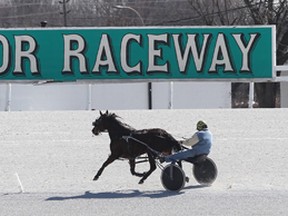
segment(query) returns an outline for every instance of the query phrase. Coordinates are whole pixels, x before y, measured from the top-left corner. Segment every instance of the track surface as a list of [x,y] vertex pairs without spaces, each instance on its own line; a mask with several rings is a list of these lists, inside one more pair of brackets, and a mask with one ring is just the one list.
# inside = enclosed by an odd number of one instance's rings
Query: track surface
[[[165,191],[160,182],[160,173],[159,169],[150,176],[143,185],[138,185],[138,178],[131,176],[127,161],[118,161],[107,167],[97,182],[91,180],[109,154],[109,138],[106,133],[96,137],[91,134],[91,123],[99,116],[98,112],[81,111],[77,112],[0,112],[0,148],[0,180],[0,206],[1,215],[138,215],[177,215],[286,215],[288,200],[288,187],[286,183],[288,178],[288,146],[288,109],[262,109],[252,110],[244,109],[242,110],[167,110],[145,111],[114,111],[127,123],[136,128],[144,128],[159,127],[165,129],[176,138],[189,137],[194,131],[194,125],[200,118],[206,121],[214,135],[214,144],[210,156],[217,164],[219,173],[216,182],[210,187],[200,187],[193,178],[190,164],[184,164],[184,171],[190,178],[190,182],[178,193]],[[141,164],[136,168],[140,171],[148,169],[147,164]]]

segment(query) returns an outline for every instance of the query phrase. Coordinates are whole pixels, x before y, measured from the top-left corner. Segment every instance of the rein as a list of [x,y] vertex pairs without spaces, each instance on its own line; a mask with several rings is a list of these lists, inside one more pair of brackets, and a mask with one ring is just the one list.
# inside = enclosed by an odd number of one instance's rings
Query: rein
[[127,142],[129,142],[129,139],[131,139],[143,145],[153,153],[158,156],[162,153],[160,152],[159,152],[153,149],[144,142],[141,141],[135,138],[130,135],[131,136],[122,136],[123,139]]

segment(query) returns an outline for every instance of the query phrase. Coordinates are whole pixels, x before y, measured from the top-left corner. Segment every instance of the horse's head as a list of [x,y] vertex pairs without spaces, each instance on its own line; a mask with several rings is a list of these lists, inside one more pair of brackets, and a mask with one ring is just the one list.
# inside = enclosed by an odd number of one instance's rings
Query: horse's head
[[134,128],[133,128],[128,125],[124,123],[119,120],[120,117],[114,113],[108,113],[108,111],[107,111],[104,113],[103,114],[100,110],[100,117],[99,117],[91,124],[94,126],[92,130],[92,132],[94,135],[98,135],[102,132],[108,132],[111,137],[116,138],[122,137],[122,135],[126,135],[130,133],[130,132],[134,130]]
[[104,113],[103,114],[100,110],[100,117],[97,118],[92,124],[93,126],[92,133],[97,136],[98,135],[102,132],[106,132],[107,130],[108,125],[107,124],[107,119],[109,116],[108,110]]

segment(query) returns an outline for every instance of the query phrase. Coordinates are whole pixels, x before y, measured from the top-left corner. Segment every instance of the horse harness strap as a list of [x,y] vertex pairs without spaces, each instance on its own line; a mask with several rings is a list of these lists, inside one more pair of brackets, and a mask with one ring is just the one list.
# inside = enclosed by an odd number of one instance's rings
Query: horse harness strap
[[144,142],[141,142],[143,141],[137,139],[132,136],[132,134],[128,135],[130,136],[122,136],[123,139],[128,143],[129,143],[129,139],[131,139],[145,146],[150,151],[158,156],[159,154],[160,156],[160,152],[157,151],[153,149]]
[[130,142],[129,143],[129,138],[131,135],[131,134],[128,136],[122,136],[122,138],[126,141],[127,145],[127,147],[129,154],[132,154],[133,152],[132,146]]

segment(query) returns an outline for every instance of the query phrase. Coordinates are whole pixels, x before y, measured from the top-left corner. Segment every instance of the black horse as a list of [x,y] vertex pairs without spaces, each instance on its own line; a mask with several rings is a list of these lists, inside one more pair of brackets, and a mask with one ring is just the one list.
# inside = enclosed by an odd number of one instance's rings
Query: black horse
[[[140,177],[142,177],[138,184],[144,183],[144,180],[156,169],[156,165],[155,160],[159,153],[168,155],[172,153],[172,150],[178,151],[182,148],[178,141],[171,136],[167,131],[158,128],[137,130],[124,123],[119,120],[119,116],[113,113],[108,113],[108,110],[104,113],[100,112],[100,117],[96,119],[93,123],[94,128],[92,130],[93,135],[98,135],[102,132],[108,131],[111,143],[110,142],[110,147],[111,153],[108,158],[103,164],[95,176],[93,180],[97,180],[100,176],[105,168],[107,166],[117,159],[124,158],[129,160],[130,166],[130,170],[131,174]],[[150,170],[146,172],[142,173],[135,172],[136,158],[145,153],[147,153],[150,166]]]

